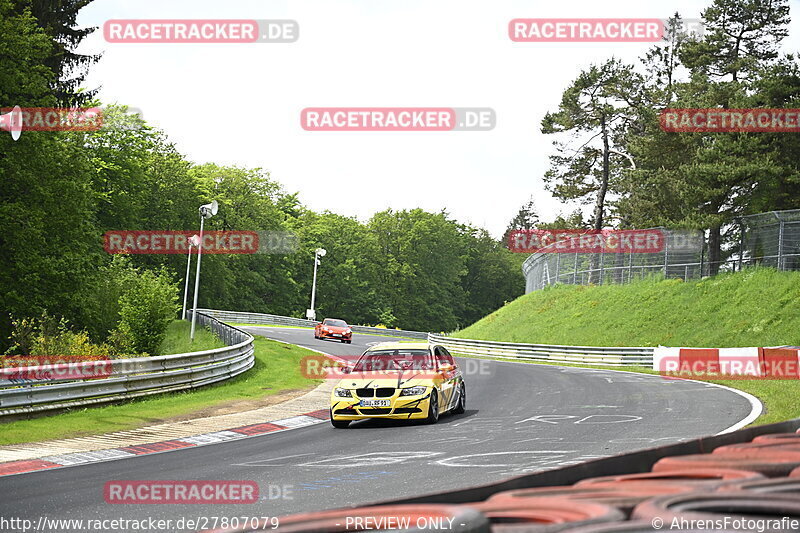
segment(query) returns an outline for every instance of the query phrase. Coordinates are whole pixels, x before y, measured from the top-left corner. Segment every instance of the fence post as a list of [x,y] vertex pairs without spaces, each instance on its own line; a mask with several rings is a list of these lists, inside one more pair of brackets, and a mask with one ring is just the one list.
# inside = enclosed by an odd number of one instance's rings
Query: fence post
[[739,256],[739,271],[743,270],[742,269],[743,262],[744,246],[744,242],[745,238],[744,231],[745,231],[743,218],[739,218],[740,228]]
[[667,271],[668,263],[668,252],[669,238],[668,238],[664,240],[664,278],[667,279],[668,269]]
[[703,231],[703,235],[701,243],[700,269],[700,273],[699,277],[702,278],[704,275],[704,264],[705,242],[705,231]]
[[784,270],[783,258],[784,246],[784,221],[781,219],[779,222],[779,231],[778,254],[778,270]]
[[573,284],[577,284],[578,261],[578,253],[576,250],[575,255],[574,269],[573,278]]
[[628,282],[630,283],[632,280],[632,265],[633,253],[632,248],[631,246],[631,250],[629,253],[629,264],[628,268],[629,274]]
[[556,273],[556,277],[555,284],[559,283],[560,271],[560,253],[556,252],[556,268],[555,266]]
[[604,279],[604,249],[601,248],[600,256],[600,260],[599,271],[600,269],[599,278],[599,285],[603,285]]

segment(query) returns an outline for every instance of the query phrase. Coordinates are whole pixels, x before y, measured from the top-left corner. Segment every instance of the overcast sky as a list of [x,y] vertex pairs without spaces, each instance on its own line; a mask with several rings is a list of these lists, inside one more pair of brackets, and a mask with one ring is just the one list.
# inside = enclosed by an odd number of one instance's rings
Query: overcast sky
[[[100,97],[104,104],[116,102],[139,108],[148,122],[164,130],[191,161],[266,168],[290,192],[299,191],[302,202],[315,210],[328,210],[364,220],[379,210],[421,207],[434,212],[444,208],[456,219],[484,227],[499,237],[522,203],[532,195],[544,221],[570,210],[545,192],[541,178],[547,169],[552,139],[538,131],[543,114],[556,108],[563,90],[581,69],[614,56],[631,62],[648,50],[649,43],[513,43],[507,35],[507,24],[513,18],[666,18],[677,10],[685,18],[697,18],[710,1],[643,0],[625,1],[568,0],[559,2],[438,0],[210,0],[96,0],[82,11],[78,24],[100,26],[80,50],[104,53],[92,69],[87,86],[101,86]],[[300,24],[300,40],[289,44],[114,44],[105,42],[101,27],[106,19],[207,19],[211,18],[294,19]],[[492,107],[497,113],[497,127],[491,131],[415,132],[308,132],[300,128],[300,111],[307,107],[372,107]],[[800,50],[800,19],[792,22],[786,51]],[[792,0],[792,15],[799,19],[800,0]]]

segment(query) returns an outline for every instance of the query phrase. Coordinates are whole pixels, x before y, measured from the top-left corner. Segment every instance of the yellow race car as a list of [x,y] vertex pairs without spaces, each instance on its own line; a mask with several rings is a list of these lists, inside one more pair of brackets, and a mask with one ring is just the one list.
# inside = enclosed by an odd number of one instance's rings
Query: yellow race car
[[331,395],[330,419],[334,428],[345,428],[353,421],[372,418],[405,419],[423,419],[429,423],[435,423],[441,414],[449,412],[460,413],[465,412],[466,392],[463,376],[454,359],[442,345],[425,343],[392,342],[369,347],[352,367],[342,369],[345,375],[334,388]]

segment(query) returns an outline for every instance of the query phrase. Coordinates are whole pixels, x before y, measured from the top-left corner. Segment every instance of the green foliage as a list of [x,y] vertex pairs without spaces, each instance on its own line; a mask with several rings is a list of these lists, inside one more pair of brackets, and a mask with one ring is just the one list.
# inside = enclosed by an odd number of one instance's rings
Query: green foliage
[[90,340],[88,333],[84,331],[74,332],[70,330],[68,322],[64,318],[59,319],[44,313],[40,318],[25,318],[12,321],[13,328],[11,338],[13,344],[6,352],[6,366],[24,366],[26,360],[31,364],[37,364],[35,359],[25,359],[31,356],[47,356],[56,358],[64,356],[74,356],[84,360],[101,360],[117,355],[116,351],[110,346],[106,344],[93,344]]
[[137,273],[130,281],[119,300],[120,310],[120,321],[114,339],[118,345],[137,352],[158,355],[158,350],[165,338],[167,327],[174,319],[180,308],[178,301],[178,288],[166,270],[156,271],[145,270]]

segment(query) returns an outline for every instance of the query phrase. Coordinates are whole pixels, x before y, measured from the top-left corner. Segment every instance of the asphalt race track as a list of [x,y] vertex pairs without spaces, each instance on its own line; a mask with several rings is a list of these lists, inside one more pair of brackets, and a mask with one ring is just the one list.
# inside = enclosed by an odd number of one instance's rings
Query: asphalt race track
[[[364,504],[387,499],[471,486],[510,476],[721,432],[740,422],[752,412],[748,399],[728,390],[698,383],[620,372],[461,359],[467,387],[467,413],[442,417],[436,425],[388,421],[363,421],[341,431],[325,423],[282,432],[194,448],[0,478],[0,517],[50,518],[173,518],[205,516],[276,516],[295,512]],[[109,480],[254,479],[260,486],[261,502],[248,505],[108,505],[103,499],[103,486]],[[354,335],[352,345],[314,340],[312,330],[256,326],[248,331],[337,355],[360,354],[369,344],[393,339],[367,335]]]

